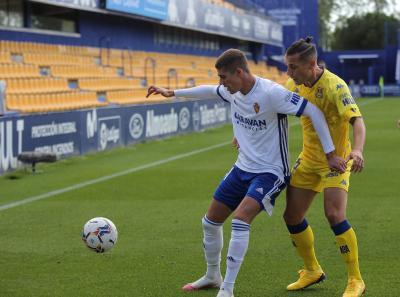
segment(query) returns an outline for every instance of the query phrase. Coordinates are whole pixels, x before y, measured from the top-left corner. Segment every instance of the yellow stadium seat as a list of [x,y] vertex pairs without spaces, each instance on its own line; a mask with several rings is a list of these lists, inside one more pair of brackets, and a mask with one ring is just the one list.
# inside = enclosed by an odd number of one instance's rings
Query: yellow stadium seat
[[[145,98],[148,86],[154,84],[172,89],[188,87],[203,84],[218,84],[219,80],[217,73],[214,67],[215,57],[136,51],[79,46],[57,45],[29,42],[17,42],[0,40],[0,79],[6,80],[6,106],[10,109],[20,110],[24,112],[36,112],[62,110],[103,106],[109,102],[117,104],[143,104],[168,100],[161,96],[153,96]],[[264,62],[256,63],[249,61],[250,70],[255,74],[282,83],[286,81],[287,77],[285,73],[281,73],[276,67],[267,66]],[[106,93],[107,102],[99,102],[97,92]],[[229,7],[229,3],[221,0],[222,6]],[[77,82],[76,90],[73,82]]]
[[0,63],[11,63],[11,57],[10,52],[6,52],[0,51]]
[[154,102],[166,101],[169,100],[161,96],[152,96],[148,98],[146,98],[147,92],[147,88],[140,88],[142,89],[138,89],[127,91],[113,91],[107,92],[107,101],[111,102],[112,103],[123,105],[134,104],[142,104]]

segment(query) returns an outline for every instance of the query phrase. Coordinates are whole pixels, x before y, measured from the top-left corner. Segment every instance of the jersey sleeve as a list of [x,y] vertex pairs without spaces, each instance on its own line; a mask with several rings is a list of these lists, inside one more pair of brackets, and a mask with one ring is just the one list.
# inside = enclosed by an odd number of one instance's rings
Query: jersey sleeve
[[272,106],[277,113],[292,115],[299,117],[302,115],[308,101],[304,98],[295,93],[292,92],[277,84],[273,84],[275,85],[270,88],[269,100]]
[[349,120],[353,117],[360,117],[362,116],[360,111],[355,101],[352,96],[349,88],[348,87],[345,83],[338,83],[336,86],[336,90],[333,90],[332,94],[336,94],[333,97],[334,102],[337,107],[339,113],[341,117],[347,120]]
[[226,102],[231,102],[230,97],[231,99],[231,94],[229,92],[223,85],[218,85],[216,89],[216,94],[218,95],[219,99],[221,99]]
[[202,85],[194,87],[190,88],[173,90],[176,97],[189,98],[210,99],[214,98],[218,98],[216,90],[217,86],[213,85]]

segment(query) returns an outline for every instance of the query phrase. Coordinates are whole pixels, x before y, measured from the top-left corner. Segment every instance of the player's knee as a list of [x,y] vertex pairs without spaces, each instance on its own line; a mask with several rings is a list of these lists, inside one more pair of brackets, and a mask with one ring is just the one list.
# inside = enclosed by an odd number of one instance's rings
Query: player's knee
[[239,220],[247,223],[250,224],[253,218],[253,216],[252,216],[248,213],[241,211],[243,212],[237,212],[233,217],[233,219]]
[[204,230],[212,230],[220,226],[221,226],[221,224],[216,222],[211,219],[206,215],[202,218],[202,225]]
[[291,211],[287,209],[286,209],[283,214],[283,218],[286,224],[289,225],[296,225],[300,223],[303,219],[303,217],[301,214],[294,212],[296,211]]
[[262,209],[258,209],[243,207],[239,207],[235,212],[233,219],[235,219],[243,221],[249,224],[250,224],[257,215],[261,210]]
[[287,211],[285,211],[282,216],[286,224],[287,224],[291,221],[292,217]]
[[248,223],[249,225],[258,213],[260,211],[255,211],[254,209],[250,209],[241,207],[236,210],[234,214],[233,219],[235,219]]
[[327,219],[331,226],[335,225],[341,222],[345,219],[345,215],[343,214],[339,211],[335,209],[331,209],[333,210],[327,210],[325,211],[325,215]]

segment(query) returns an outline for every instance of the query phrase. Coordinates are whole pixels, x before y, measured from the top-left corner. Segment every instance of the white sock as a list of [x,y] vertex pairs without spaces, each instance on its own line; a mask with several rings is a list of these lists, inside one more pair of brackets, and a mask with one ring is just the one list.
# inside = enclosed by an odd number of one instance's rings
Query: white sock
[[225,277],[221,288],[230,292],[233,293],[234,285],[239,271],[243,260],[248,248],[250,229],[250,225],[243,221],[236,219],[232,219],[232,229],[231,238],[228,251],[227,260],[227,268]]
[[221,223],[215,223],[210,221],[205,215],[202,220],[203,230],[203,244],[205,256],[207,267],[206,277],[210,279],[215,279],[221,277],[220,266],[221,256],[221,252],[223,245],[223,231]]

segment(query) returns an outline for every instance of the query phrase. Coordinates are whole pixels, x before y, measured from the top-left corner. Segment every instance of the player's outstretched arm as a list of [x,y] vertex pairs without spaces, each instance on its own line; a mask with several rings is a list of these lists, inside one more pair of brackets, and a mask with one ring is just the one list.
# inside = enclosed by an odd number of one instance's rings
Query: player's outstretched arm
[[347,161],[349,160],[353,160],[351,171],[357,173],[362,171],[364,167],[364,163],[363,150],[365,142],[366,136],[366,130],[363,118],[361,117],[354,117],[349,121],[352,125],[353,129],[353,148],[349,156]]
[[217,94],[217,87],[219,86],[213,85],[201,85],[194,87],[190,88],[180,89],[174,91],[176,97],[188,98],[201,99],[219,99],[219,97]]
[[219,96],[217,94],[217,86],[211,85],[201,85],[195,87],[183,89],[174,90],[170,90],[154,86],[150,86],[148,89],[148,93],[146,96],[146,98],[153,94],[155,95],[160,94],[166,97],[173,97],[173,96],[186,98],[205,99],[219,99]]
[[173,90],[169,90],[164,88],[158,87],[152,85],[148,88],[148,92],[146,96],[147,99],[152,94],[156,95],[160,94],[165,97],[171,97],[175,96],[174,92]]

